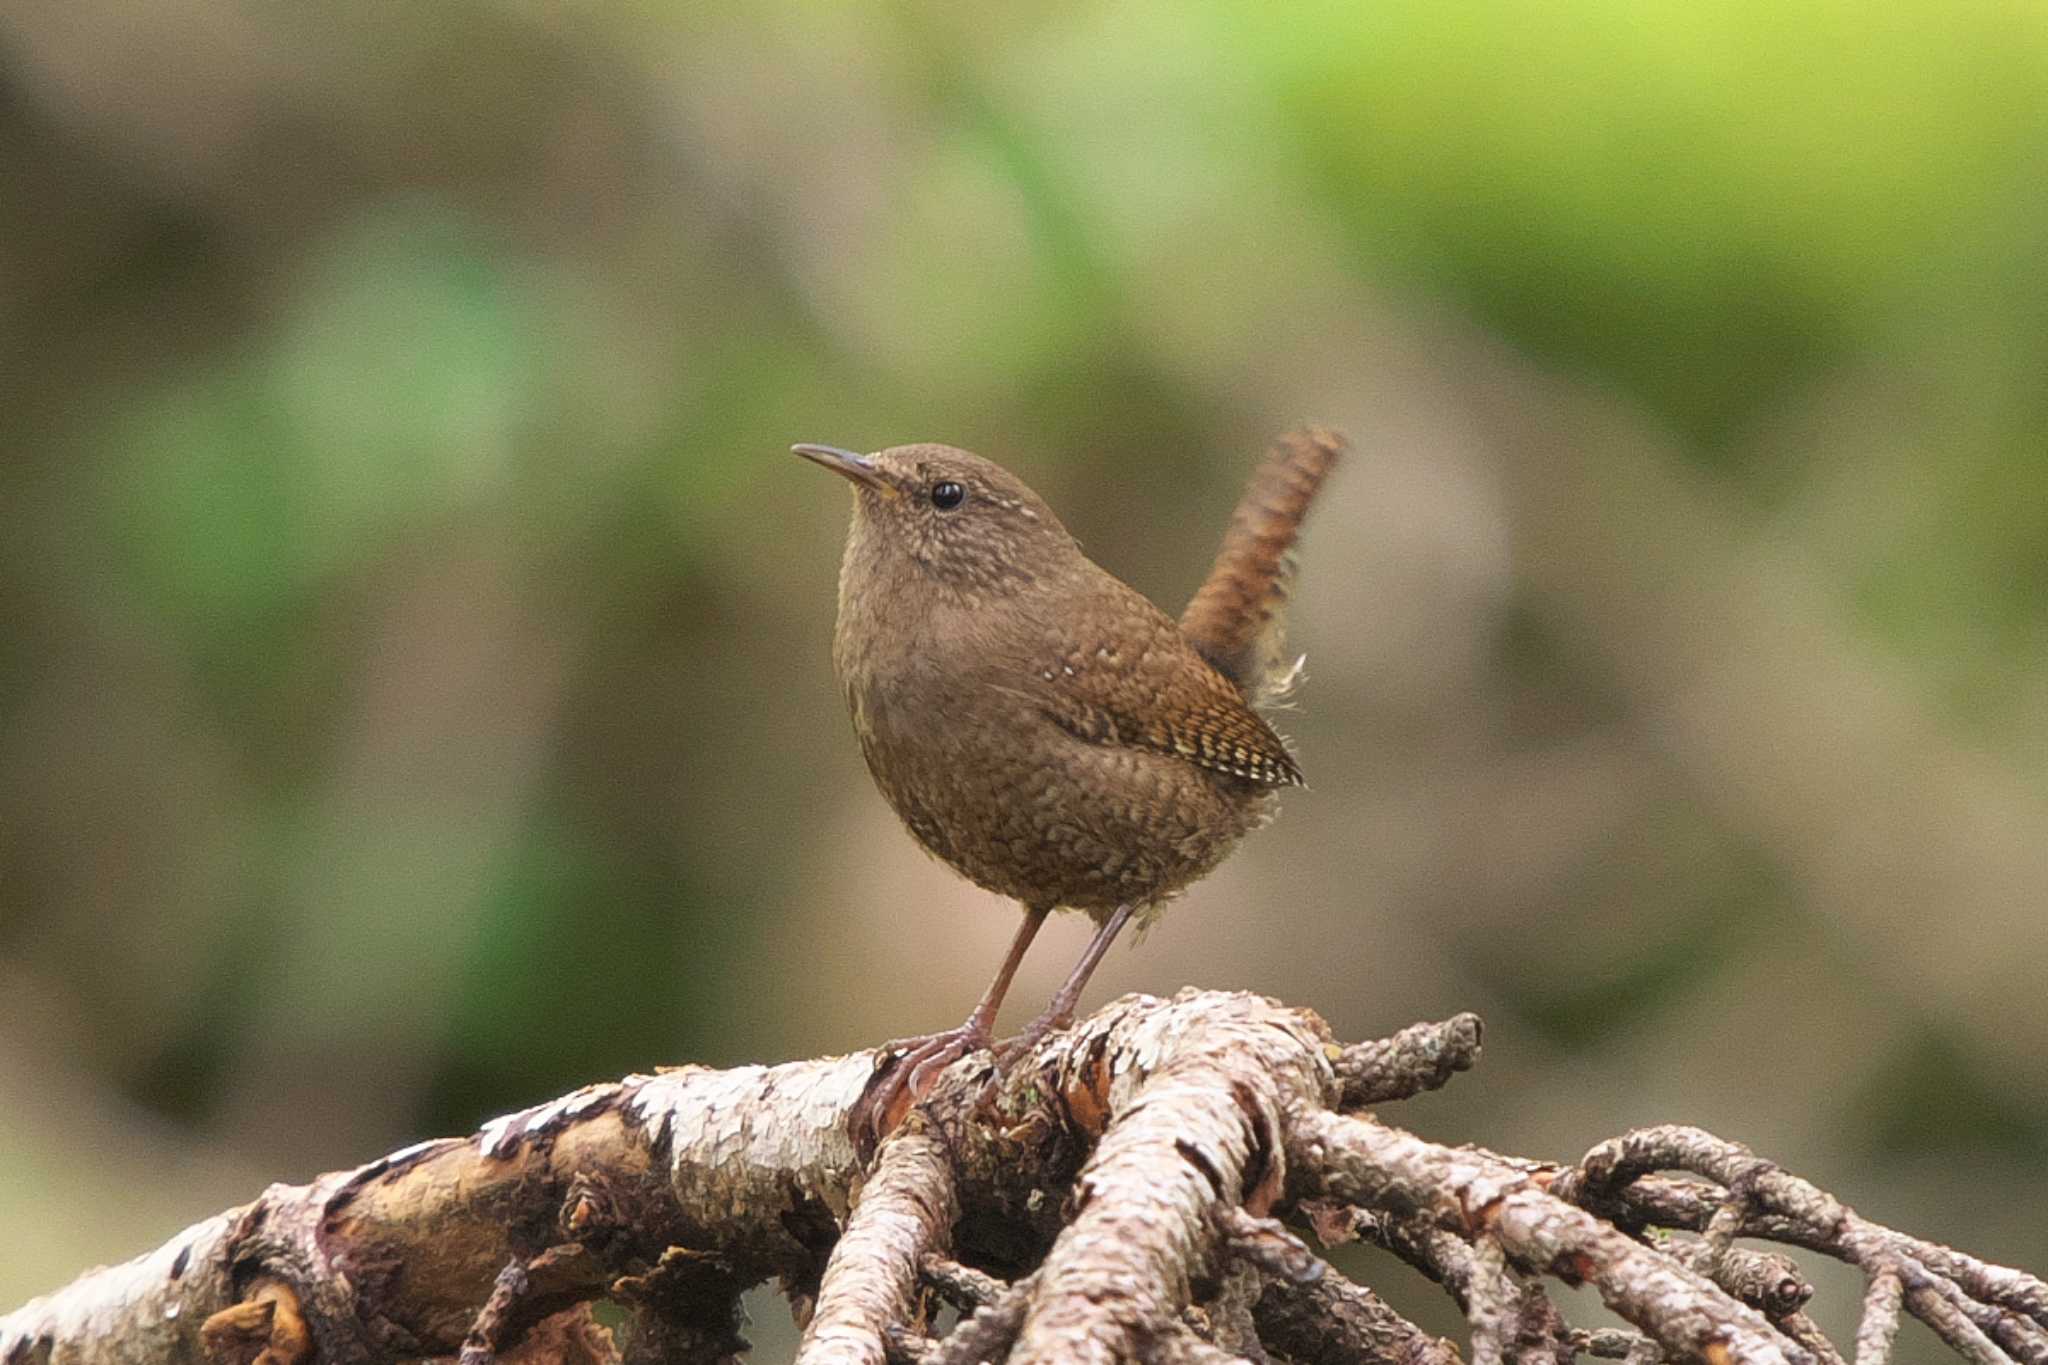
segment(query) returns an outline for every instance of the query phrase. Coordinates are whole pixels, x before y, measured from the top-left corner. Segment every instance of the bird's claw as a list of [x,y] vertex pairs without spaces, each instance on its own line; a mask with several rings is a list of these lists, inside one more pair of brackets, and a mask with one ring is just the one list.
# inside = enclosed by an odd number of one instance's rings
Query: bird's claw
[[865,1152],[874,1150],[926,1096],[944,1070],[958,1060],[990,1045],[988,1030],[968,1023],[940,1033],[899,1040],[886,1046],[882,1052],[889,1058],[849,1114],[849,1128]]
[[1073,1024],[1072,1012],[1049,1010],[1033,1020],[1021,1031],[995,1045],[995,1055],[999,1073],[1006,1073],[1011,1066],[1035,1048],[1049,1035],[1066,1029]]
[[976,1099],[975,1110],[984,1113],[995,1111],[998,1097],[1013,1068],[1027,1057],[1046,1037],[1071,1025],[1071,1016],[1062,1017],[1049,1012],[1040,1016],[1019,1033],[992,1043],[992,1065]]

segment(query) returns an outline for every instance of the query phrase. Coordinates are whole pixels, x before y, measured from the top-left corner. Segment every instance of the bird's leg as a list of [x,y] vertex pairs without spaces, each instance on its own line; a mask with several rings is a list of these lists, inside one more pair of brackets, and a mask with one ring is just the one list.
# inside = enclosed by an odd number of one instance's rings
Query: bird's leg
[[1116,938],[1132,917],[1137,907],[1128,903],[1119,906],[1101,923],[1075,966],[1042,1013],[1019,1034],[1005,1041],[999,1051],[999,1065],[1004,1066],[1027,1052],[1049,1033],[1067,1027],[1072,1021],[1081,996],[1092,974]]
[[882,1049],[894,1058],[872,1082],[848,1117],[853,1131],[873,1145],[895,1127],[949,1064],[991,1043],[993,1024],[1012,979],[1052,907],[1026,907],[1024,918],[995,977],[963,1024],[938,1033],[897,1040]]

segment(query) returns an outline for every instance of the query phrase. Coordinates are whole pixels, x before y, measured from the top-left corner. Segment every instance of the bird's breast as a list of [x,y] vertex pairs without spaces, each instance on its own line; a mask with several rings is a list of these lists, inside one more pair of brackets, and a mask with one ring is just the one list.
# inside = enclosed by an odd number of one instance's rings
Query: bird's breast
[[866,764],[884,797],[919,844],[977,884],[1027,903],[1103,911],[1123,903],[1163,900],[1214,865],[1240,837],[1270,814],[1271,797],[1255,785],[1203,770],[1170,755],[1082,738],[1056,722],[1030,689],[1003,683],[1004,673],[966,666],[936,643],[925,654],[849,650],[842,676],[848,707]]

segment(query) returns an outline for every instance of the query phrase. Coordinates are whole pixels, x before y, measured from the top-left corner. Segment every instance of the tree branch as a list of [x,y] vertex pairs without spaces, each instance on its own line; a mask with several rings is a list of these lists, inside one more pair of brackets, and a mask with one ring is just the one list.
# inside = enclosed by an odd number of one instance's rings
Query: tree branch
[[[997,1078],[986,1053],[962,1059],[864,1165],[847,1125],[882,1061],[875,1053],[730,1071],[684,1068],[602,1085],[302,1186],[277,1186],[123,1266],[101,1269],[0,1319],[0,1365],[364,1365],[460,1354],[462,1365],[603,1365],[738,1361],[739,1294],[773,1278],[806,1324],[800,1362],[1291,1361],[1298,1365],[1454,1365],[1459,1353],[1323,1262],[1284,1225],[1310,1226],[1326,1244],[1363,1234],[1391,1248],[1448,1291],[1473,1325],[1473,1359],[1567,1364],[1575,1357],[1835,1365],[1842,1358],[1803,1314],[1812,1286],[1790,1257],[1733,1243],[1759,1237],[1856,1263],[1870,1280],[1855,1353],[1859,1365],[1886,1365],[1901,1309],[1921,1317],[1966,1360],[2048,1363],[2048,1290],[2038,1278],[1886,1229],[1739,1146],[1690,1128],[1648,1128],[1598,1145],[1575,1168],[1440,1145],[1351,1111],[1440,1085],[1476,1061],[1480,1029],[1471,1015],[1340,1048],[1317,1015],[1249,996],[1188,991],[1170,1001],[1130,996],[1036,1047]],[[1545,1286],[1589,1282],[1638,1332],[1573,1328]],[[629,1310],[622,1340],[589,1316],[600,1298]],[[927,1307],[936,1293],[966,1315],[940,1332]]]
[[958,1209],[952,1170],[942,1144],[922,1129],[899,1133],[881,1147],[873,1176],[861,1191],[845,1230],[828,1260],[815,1311],[797,1357],[798,1365],[840,1361],[884,1365],[886,1329],[920,1318],[916,1302],[920,1262],[932,1251],[947,1246]]

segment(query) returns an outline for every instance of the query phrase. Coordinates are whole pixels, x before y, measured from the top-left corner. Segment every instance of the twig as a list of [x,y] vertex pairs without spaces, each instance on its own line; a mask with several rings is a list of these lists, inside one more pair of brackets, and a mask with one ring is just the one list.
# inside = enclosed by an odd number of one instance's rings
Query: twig
[[1962,1356],[1975,1365],[2012,1365],[2012,1359],[1937,1287],[1936,1277],[1908,1256],[1898,1258],[1906,1307]]
[[1913,1307],[1916,1294],[1937,1296],[2006,1354],[2025,1365],[2048,1365],[2048,1334],[2028,1319],[2004,1309],[1972,1299],[1949,1278],[1936,1274],[1910,1256],[1902,1259],[1907,1289],[1906,1302]]
[[1303,1365],[1462,1365],[1453,1344],[1431,1336],[1385,1303],[1375,1292],[1328,1268],[1313,1281],[1268,1280],[1253,1313],[1260,1337],[1274,1348]]
[[1505,1365],[1507,1340],[1511,1330],[1508,1323],[1511,1304],[1519,1295],[1509,1276],[1503,1252],[1498,1242],[1483,1236],[1474,1246],[1474,1272],[1468,1282],[1468,1316],[1471,1326],[1471,1340],[1474,1365]]
[[1815,1290],[1792,1261],[1782,1254],[1729,1246],[1717,1250],[1704,1240],[1669,1247],[1672,1255],[1708,1275],[1732,1295],[1774,1319],[1800,1310],[1811,1298]]
[[511,1343],[513,1329],[510,1319],[529,1290],[529,1277],[526,1265],[522,1260],[516,1259],[507,1263],[500,1272],[490,1294],[463,1343],[459,1357],[460,1365],[493,1365],[498,1352]]
[[[1862,1267],[1871,1277],[1874,1297],[1888,1279],[1901,1285],[1903,1304],[1964,1358],[1985,1365],[2017,1359],[2035,1365],[2048,1359],[2048,1286],[2024,1273],[1984,1263],[1949,1248],[1910,1238],[1861,1217],[1835,1197],[1761,1159],[1744,1146],[1692,1128],[1672,1125],[1638,1130],[1598,1146],[1552,1186],[1567,1194],[1579,1188],[1596,1200],[1602,1192],[1635,1196],[1639,1209],[1655,1204],[1655,1214],[1698,1219],[1705,1196],[1668,1183],[1650,1185],[1652,1171],[1680,1169],[1721,1183],[1728,1192],[1706,1221],[1707,1230],[1723,1245],[1736,1234],[1766,1235],[1824,1252]],[[1869,1310],[1892,1302],[1890,1289],[1868,1305],[1857,1351],[1882,1361],[1896,1327]]]
[[1866,1289],[1862,1318],[1856,1336],[1855,1365],[1887,1365],[1899,1325],[1903,1294],[1902,1280],[1896,1268],[1884,1267],[1871,1276]]
[[1372,1239],[1443,1286],[1461,1310],[1470,1312],[1473,1277],[1479,1272],[1471,1243],[1418,1217],[1382,1214],[1367,1216],[1372,1220],[1362,1226]]
[[1570,1337],[1574,1352],[1599,1359],[1634,1360],[1645,1357],[1651,1360],[1661,1360],[1662,1353],[1656,1342],[1635,1332],[1619,1329],[1575,1330]]
[[919,1272],[925,1282],[964,1313],[996,1300],[1011,1287],[1004,1282],[940,1254],[929,1252],[920,1259]]
[[[1355,1210],[1355,1229],[1442,1285],[1469,1318],[1473,1310],[1474,1281],[1483,1273],[1474,1245],[1420,1217]],[[1513,1300],[1513,1317],[1504,1321],[1503,1347],[1515,1360],[1547,1360],[1566,1365],[1582,1350],[1587,1333],[1571,1328],[1537,1282],[1517,1286],[1510,1282],[1493,1290],[1503,1303]]]
[[1334,1065],[1342,1090],[1340,1105],[1349,1110],[1399,1100],[1443,1086],[1455,1074],[1473,1067],[1480,1056],[1483,1028],[1477,1014],[1464,1013],[1443,1021],[1411,1025],[1388,1038],[1346,1047]]
[[979,1365],[983,1362],[1005,1360],[1022,1324],[1034,1281],[1029,1278],[1019,1281],[995,1299],[970,1314],[925,1359],[927,1365]]
[[1297,1166],[1315,1173],[1322,1193],[1405,1214],[1423,1213],[1456,1226],[1475,1237],[1489,1232],[1518,1264],[1596,1285],[1606,1305],[1677,1354],[1696,1358],[1724,1350],[1753,1365],[1809,1361],[1808,1354],[1773,1331],[1764,1319],[1701,1275],[1551,1195],[1527,1175],[1478,1152],[1445,1150],[1369,1119],[1323,1114],[1306,1116],[1293,1141]]
[[1774,1326],[1813,1355],[1818,1365],[1846,1365],[1839,1351],[1804,1312],[1793,1311],[1785,1314],[1771,1316]]
[[1632,1184],[1648,1198],[1634,1204],[1637,1212],[1665,1225],[1703,1228],[1713,1216],[1700,1217],[1701,1192],[1639,1179],[1657,1171],[1684,1170],[1710,1179],[1730,1190],[1745,1187],[1754,1211],[1743,1219],[1739,1235],[1761,1235],[1822,1251],[1873,1271],[1888,1257],[1909,1257],[1935,1274],[1951,1279],[1970,1297],[2017,1312],[2041,1327],[2048,1327],[2048,1284],[2031,1274],[1981,1261],[1945,1246],[1914,1238],[1866,1220],[1832,1195],[1758,1157],[1742,1145],[1684,1125],[1664,1125],[1636,1130],[1593,1147],[1574,1170],[1561,1174],[1551,1188],[1562,1197],[1574,1200],[1618,1193]]
[[914,1118],[882,1144],[875,1167],[826,1266],[813,1315],[799,1348],[796,1365],[885,1365],[885,1330],[893,1325],[907,1325],[913,1316],[920,1264],[928,1251],[945,1246],[959,1211],[953,1169],[945,1148]]
[[[1076,1212],[1047,1255],[1013,1353],[1017,1364],[1085,1365],[1130,1360],[1164,1335],[1190,1301],[1191,1275],[1207,1258],[1217,1239],[1217,1208],[1242,1201],[1259,1213],[1282,1189],[1286,1158],[1280,1142],[1282,1096],[1291,1105],[1335,1091],[1320,1036],[1297,1027],[1274,1029],[1274,1015],[1247,1002],[1245,1010],[1213,1014],[1201,1039],[1181,1038],[1169,1061],[1112,1092],[1107,1126],[1077,1181]],[[1114,1300],[1118,1311],[1104,1312],[1103,1303]]]
[[1218,1230],[1228,1252],[1271,1277],[1293,1284],[1312,1283],[1326,1272],[1327,1268],[1311,1249],[1276,1219],[1254,1217],[1237,1205],[1220,1207],[1217,1214]]

